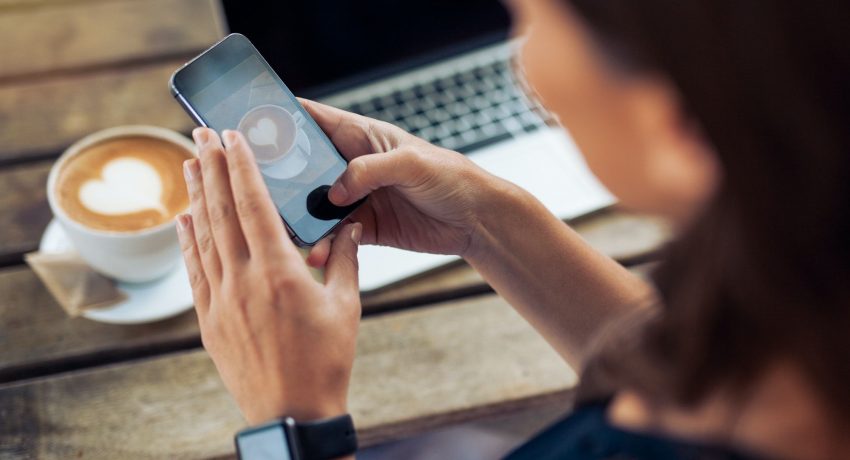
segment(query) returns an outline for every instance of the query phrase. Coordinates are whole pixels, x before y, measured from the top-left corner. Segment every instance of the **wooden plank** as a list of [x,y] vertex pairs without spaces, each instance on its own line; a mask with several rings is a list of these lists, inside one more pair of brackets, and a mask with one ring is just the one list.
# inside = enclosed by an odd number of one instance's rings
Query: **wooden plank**
[[[566,402],[577,377],[560,358],[502,299],[492,295],[471,300],[364,320],[360,333],[350,395],[350,406],[364,446],[404,436],[449,423],[497,416],[534,407]],[[42,458],[212,458],[233,455],[232,434],[245,424],[222,386],[208,357],[201,350],[97,369],[0,388],[0,454]]]
[[105,65],[112,63],[156,58],[160,56],[187,56],[204,49],[224,35],[225,29],[221,12],[217,0],[123,0],[118,1],[79,2],[12,8],[0,6],[0,61],[4,62],[0,70],[0,79],[63,70]]
[[41,235],[49,222],[52,216],[46,201],[46,181],[50,166],[47,161],[35,164],[25,165],[12,168],[0,169],[0,263],[19,262],[22,254],[36,248]]
[[168,320],[149,324],[125,326],[117,326],[95,322],[84,318],[70,318],[55,301],[32,271],[25,266],[0,270],[0,332],[0,381],[12,380],[32,373],[34,368],[39,368],[44,372],[55,372],[99,362],[106,362],[159,352],[190,347],[200,346],[197,321],[193,311]]
[[193,123],[171,96],[168,89],[168,83],[171,73],[185,62],[182,58],[163,62],[70,76],[59,79],[40,80],[10,85],[0,86],[0,162],[56,153],[87,134],[106,127],[128,124],[151,124],[187,132],[193,127]]
[[[9,11],[18,8],[51,7],[64,5],[72,3],[95,3],[110,0],[0,0],[0,11]],[[140,2],[145,0],[136,0]]]
[[[71,368],[78,368],[100,362],[113,362],[163,351],[190,347],[199,344],[199,334],[194,313],[190,312],[177,318],[143,326],[117,326],[97,323],[81,318],[74,319],[67,317],[31,271],[22,265],[0,271],[0,318],[0,350],[0,382]],[[479,275],[466,264],[460,264],[407,282],[375,294],[363,294],[363,309],[366,314],[382,311],[406,308],[490,290]],[[642,252],[652,250],[664,241],[660,236],[665,235],[657,221],[618,213],[609,213],[585,221],[576,227],[600,250],[612,256],[629,256],[639,250],[643,242]],[[613,238],[628,239],[630,234],[622,229],[632,226],[635,240],[627,243]],[[1,209],[14,209],[13,205],[0,201]],[[610,238],[601,237],[608,232],[605,222],[610,222]],[[656,228],[657,233],[645,230],[644,226]],[[0,198],[6,195],[0,188]]]

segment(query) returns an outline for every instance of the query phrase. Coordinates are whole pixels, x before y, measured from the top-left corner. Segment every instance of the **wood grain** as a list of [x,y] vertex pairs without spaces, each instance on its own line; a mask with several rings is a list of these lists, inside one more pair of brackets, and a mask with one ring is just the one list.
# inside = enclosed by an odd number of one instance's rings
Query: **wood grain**
[[[567,401],[577,378],[551,348],[499,297],[489,296],[365,320],[361,329],[350,394],[350,407],[365,446],[451,423],[488,417]],[[204,351],[196,351],[81,372],[0,388],[0,457],[145,459],[152,458],[213,458],[232,455],[232,434],[244,424]]]
[[113,1],[61,3],[50,7],[8,8],[0,7],[0,62],[0,79],[112,64],[136,60],[154,59],[163,56],[189,56],[207,47],[224,35],[225,29],[217,0],[124,0]]
[[21,255],[34,249],[52,216],[46,201],[46,182],[51,162],[41,162],[39,163],[0,169],[0,264],[20,263]]
[[[73,319],[66,316],[32,272],[24,265],[0,271],[0,345],[0,381],[8,381],[101,363],[119,361],[169,350],[189,348],[199,344],[199,333],[193,311],[174,319],[143,326],[119,326],[96,323],[82,318]],[[481,277],[466,264],[462,263],[375,293],[362,295],[364,314],[402,309],[490,291]],[[617,257],[631,257],[634,253],[651,251],[664,241],[666,229],[654,220],[614,212],[597,215],[577,225],[577,229],[602,252]],[[622,229],[627,225],[633,227],[634,238]],[[611,229],[611,237],[603,238],[607,228]],[[655,228],[657,232],[645,231],[645,227]],[[37,237],[41,232],[32,232]],[[0,197],[4,196],[0,187]]]
[[171,73],[185,62],[182,58],[163,62],[70,76],[59,79],[43,80],[0,86],[0,162],[58,153],[73,142],[99,129],[126,124],[152,124],[186,132],[193,128],[193,123],[169,94],[168,83]]
[[0,270],[0,351],[0,381],[7,381],[33,373],[34,368],[43,373],[54,372],[99,362],[106,362],[175,349],[200,346],[196,316],[192,312],[167,320],[149,324],[124,326],[107,325],[82,318],[71,318],[62,310],[32,271],[25,266]]

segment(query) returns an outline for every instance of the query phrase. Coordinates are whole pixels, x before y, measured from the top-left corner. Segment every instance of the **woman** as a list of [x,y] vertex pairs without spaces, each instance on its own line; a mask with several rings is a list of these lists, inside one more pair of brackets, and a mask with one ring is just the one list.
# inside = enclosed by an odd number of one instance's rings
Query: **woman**
[[548,340],[572,367],[584,370],[575,413],[512,454],[511,458],[771,457],[825,459],[850,458],[850,105],[844,85],[850,81],[850,10],[845,2],[751,2],[736,0],[512,0],[517,32],[526,36],[520,60],[530,86],[569,129],[593,170],[627,208],[667,215],[681,232],[654,278],[656,291],[590,248],[529,194],[484,172],[460,155],[432,146],[392,126],[304,100],[304,104],[351,164],[329,193],[331,201],[343,206],[371,193],[370,199],[334,237],[314,248],[307,263],[326,268],[326,283],[314,282],[281,225],[243,138],[235,132],[223,133],[224,149],[213,131],[198,129],[194,134],[202,154],[185,165],[193,212],[178,219],[204,342],[228,388],[251,424],[286,414],[305,421],[344,413],[360,310],[356,275],[358,243],[461,255]]

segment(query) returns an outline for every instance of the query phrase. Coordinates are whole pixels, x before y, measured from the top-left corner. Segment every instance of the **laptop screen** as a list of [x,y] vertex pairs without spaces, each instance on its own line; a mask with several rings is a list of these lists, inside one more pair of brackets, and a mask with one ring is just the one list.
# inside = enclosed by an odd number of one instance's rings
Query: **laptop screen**
[[295,94],[316,97],[416,63],[505,39],[509,29],[509,17],[503,5],[496,0],[264,0],[223,0],[224,7],[230,30],[247,36]]

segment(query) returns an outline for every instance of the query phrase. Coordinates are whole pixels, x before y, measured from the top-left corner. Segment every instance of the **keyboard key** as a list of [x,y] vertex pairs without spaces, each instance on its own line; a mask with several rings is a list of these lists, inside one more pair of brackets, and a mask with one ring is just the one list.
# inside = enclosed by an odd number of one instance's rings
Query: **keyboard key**
[[492,77],[487,77],[489,78],[482,79],[479,83],[480,87],[484,90],[485,93],[488,93],[496,89],[498,85],[497,84],[493,79]]
[[503,103],[506,107],[514,116],[518,116],[527,111],[528,107],[521,101],[516,99]]
[[472,124],[467,117],[463,117],[454,121],[454,125],[453,129],[457,132],[460,133],[474,129]]
[[435,138],[435,127],[431,126],[428,126],[419,131],[417,135],[422,138],[430,142],[434,142]]
[[389,106],[383,111],[382,116],[382,120],[393,122],[400,119],[405,118],[401,115],[399,106]]
[[446,107],[446,108],[450,114],[454,117],[459,117],[466,114],[470,112],[471,110],[467,104],[463,103],[454,103]]
[[493,122],[481,126],[480,128],[483,138],[490,138],[499,136],[508,132],[501,123]]
[[523,130],[522,124],[515,118],[508,118],[503,120],[502,119],[502,123],[507,130],[514,133],[522,132]]
[[418,112],[427,112],[437,107],[437,103],[433,96],[414,100],[412,104],[415,104]]
[[407,120],[399,120],[394,123],[394,124],[405,131],[409,132],[413,133],[412,132],[416,130],[416,127],[411,125]]
[[414,100],[418,98],[415,93],[412,87],[397,92],[397,97],[400,103],[404,103],[406,101]]
[[457,101],[453,94],[443,91],[442,92],[435,94],[432,99],[437,105],[442,106],[447,106]]
[[453,81],[450,77],[446,78],[441,78],[434,81],[434,86],[437,92],[441,92],[450,87],[456,86]]
[[399,106],[398,110],[398,114],[400,118],[404,118],[413,115],[417,113],[417,106],[410,102],[405,102]]
[[470,112],[470,113],[461,117],[459,121],[461,121],[467,124],[471,127],[476,127],[480,126],[480,124],[476,122],[477,112]]
[[447,138],[452,136],[452,131],[448,124],[444,123],[440,123],[442,124],[437,125],[434,131],[434,136],[436,140],[443,139]]
[[496,119],[504,119],[509,118],[513,116],[512,108],[509,103],[503,103],[495,107],[492,113],[494,114]]
[[474,98],[470,100],[469,104],[473,109],[483,111],[491,108],[492,104],[490,100],[485,96],[480,96]]
[[425,116],[435,124],[443,122],[452,118],[452,116],[447,110],[440,108],[435,108],[425,112]]
[[520,115],[520,120],[523,125],[539,125],[543,124],[542,119],[535,113],[530,111],[526,111]]
[[440,145],[446,148],[453,150],[461,145],[460,137],[452,136],[451,137],[445,138],[441,141]]
[[473,131],[475,130],[469,130],[460,133],[461,140],[463,145],[469,145],[482,138]]
[[476,88],[473,84],[466,83],[458,87],[455,92],[460,98],[467,99],[474,97],[477,93]]
[[412,128],[422,129],[429,126],[431,124],[426,117],[419,115],[415,116],[405,119]]
[[494,105],[504,102],[506,102],[512,99],[512,95],[509,91],[503,90],[495,90],[490,92],[490,99]]
[[392,94],[388,94],[380,97],[377,100],[383,108],[390,107],[396,105],[396,103],[394,98]]
[[415,98],[420,99],[427,95],[429,93],[425,91],[425,86],[420,84],[413,86],[412,90],[415,97]]
[[482,126],[487,124],[493,121],[493,117],[492,113],[488,110],[482,110],[474,113],[474,117],[473,124],[477,126]]

